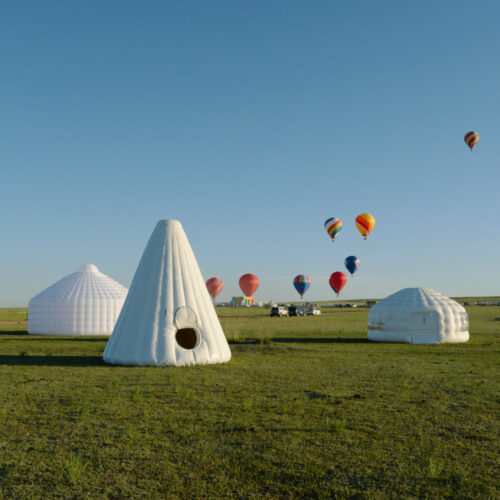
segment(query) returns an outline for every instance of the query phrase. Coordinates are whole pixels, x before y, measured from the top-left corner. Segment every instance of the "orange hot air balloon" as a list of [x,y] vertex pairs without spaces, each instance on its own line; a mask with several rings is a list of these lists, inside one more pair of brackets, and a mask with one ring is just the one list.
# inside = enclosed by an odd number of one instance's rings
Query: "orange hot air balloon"
[[338,296],[347,281],[347,276],[342,272],[338,271],[331,274],[329,281],[329,283],[331,287],[335,292]]
[[218,278],[214,277],[209,279],[206,282],[207,289],[209,293],[214,300],[221,292],[223,288],[223,281]]
[[375,219],[372,215],[367,213],[364,213],[357,216],[355,221],[357,229],[358,229],[365,239],[366,239],[368,235],[372,230],[375,224]]
[[239,280],[239,284],[240,288],[246,297],[253,297],[253,296],[259,285],[259,281],[258,277],[252,274],[243,274]]

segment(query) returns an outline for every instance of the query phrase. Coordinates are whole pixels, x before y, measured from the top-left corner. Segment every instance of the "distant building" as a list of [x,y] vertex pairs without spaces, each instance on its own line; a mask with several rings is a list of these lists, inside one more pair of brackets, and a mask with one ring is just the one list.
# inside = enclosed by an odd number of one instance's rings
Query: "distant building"
[[244,297],[238,296],[240,297],[232,297],[230,305],[232,306],[230,307],[246,307],[250,306],[254,304],[254,298],[252,297]]

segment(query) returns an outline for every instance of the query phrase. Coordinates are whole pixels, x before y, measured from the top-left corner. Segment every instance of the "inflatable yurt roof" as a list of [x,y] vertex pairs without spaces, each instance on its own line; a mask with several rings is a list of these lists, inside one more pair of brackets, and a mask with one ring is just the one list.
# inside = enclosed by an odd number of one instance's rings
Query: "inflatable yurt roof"
[[376,341],[389,342],[404,342],[418,344],[430,344],[446,342],[454,343],[459,342],[466,342],[469,338],[467,313],[462,305],[444,295],[429,288],[406,288],[393,294],[374,305],[370,311],[368,321],[368,339]]
[[62,335],[110,335],[123,305],[128,290],[116,281],[100,272],[94,264],[84,264],[77,271],[63,278],[31,299],[28,308],[28,333],[35,334]]
[[230,359],[231,353],[194,254],[180,222],[176,220],[163,220],[158,222],[146,247],[133,279],[129,293],[117,323],[104,351],[103,358],[106,363],[124,365],[166,365],[179,366],[225,362]]

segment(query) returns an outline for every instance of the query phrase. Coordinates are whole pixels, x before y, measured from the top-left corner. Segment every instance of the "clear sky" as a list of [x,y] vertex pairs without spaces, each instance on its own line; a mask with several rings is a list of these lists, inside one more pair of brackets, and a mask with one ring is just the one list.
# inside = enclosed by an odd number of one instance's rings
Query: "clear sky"
[[[31,297],[88,261],[128,287],[156,221],[169,218],[181,220],[205,279],[217,275],[225,284],[220,301],[239,294],[238,277],[251,272],[261,278],[256,300],[298,300],[291,281],[296,274],[307,274],[313,280],[305,299],[326,300],[336,298],[327,282],[332,271],[344,270],[344,257],[354,254],[362,260],[359,272],[344,287],[340,299],[382,297],[408,286],[427,286],[451,296],[500,294],[500,237],[497,220],[500,214],[500,2],[430,1],[147,1],[4,1],[0,5],[0,198],[1,207],[0,306],[26,306]],[[378,223],[366,242],[353,225],[357,213],[371,212]],[[332,245],[323,227],[325,219],[333,216],[343,219],[344,229]],[[467,131],[477,130],[481,141],[471,153],[462,140]]]

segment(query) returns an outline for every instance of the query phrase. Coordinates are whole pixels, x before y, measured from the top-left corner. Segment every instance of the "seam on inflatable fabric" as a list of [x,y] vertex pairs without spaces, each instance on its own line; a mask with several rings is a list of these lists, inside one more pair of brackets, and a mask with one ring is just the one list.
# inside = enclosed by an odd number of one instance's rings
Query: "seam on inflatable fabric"
[[[174,240],[175,244],[176,266],[176,274],[178,278],[178,282],[182,288],[182,297],[184,306],[188,306],[193,308],[194,312],[198,315],[197,308],[189,296],[190,279],[186,280],[186,275],[189,278],[190,263],[186,261],[185,257],[186,249],[186,241],[184,241],[184,229],[177,231],[176,237]],[[193,364],[195,360],[192,349],[188,352],[176,344],[176,354],[180,354],[177,358],[178,362],[182,358],[184,364]],[[176,309],[181,306],[178,303]]]

